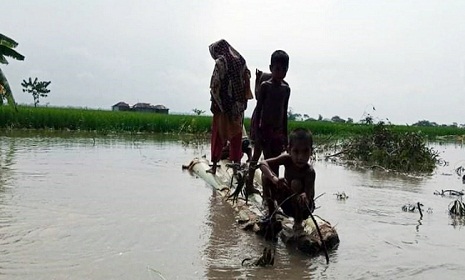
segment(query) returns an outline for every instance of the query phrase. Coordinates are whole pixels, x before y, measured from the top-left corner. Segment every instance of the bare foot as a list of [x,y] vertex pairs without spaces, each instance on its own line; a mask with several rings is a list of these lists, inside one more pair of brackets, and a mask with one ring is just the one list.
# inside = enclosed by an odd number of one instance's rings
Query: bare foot
[[299,237],[303,235],[305,235],[305,231],[303,226],[302,223],[302,222],[298,223],[295,223],[293,226],[294,235],[295,237]]
[[210,169],[205,172],[210,173],[214,175],[216,174],[217,165],[216,162],[212,164]]
[[207,173],[210,173],[214,175],[216,174],[216,168],[211,167],[213,168],[206,170]]

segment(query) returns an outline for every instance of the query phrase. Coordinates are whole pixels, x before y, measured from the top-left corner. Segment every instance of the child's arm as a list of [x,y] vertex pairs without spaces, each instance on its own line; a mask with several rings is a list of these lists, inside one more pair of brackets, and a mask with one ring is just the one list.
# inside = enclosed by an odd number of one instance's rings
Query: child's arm
[[287,188],[289,187],[285,178],[278,178],[279,174],[275,174],[272,170],[270,166],[277,167],[282,166],[280,165],[285,165],[286,159],[290,155],[280,155],[280,156],[262,161],[260,164],[260,169],[265,177],[271,181],[274,185],[278,186],[278,188],[284,187]]
[[285,107],[284,114],[285,114],[283,118],[283,132],[285,136],[285,145],[287,146],[288,141],[287,136],[288,138],[288,118],[287,114],[288,110],[288,104],[290,96],[290,88],[288,88],[287,96],[285,100],[284,109]]
[[258,101],[259,97],[259,92],[261,84],[262,83],[272,78],[272,74],[270,73],[265,73],[262,71],[258,69],[256,69],[255,89],[255,97]]
[[263,107],[263,101],[266,96],[266,90],[264,90],[265,87],[261,83],[259,90],[259,94],[257,94],[257,103],[255,111],[255,117],[256,119],[254,128],[257,133],[257,138],[261,140],[261,132],[260,134],[259,129],[261,122],[262,113]]
[[256,70],[256,74],[255,72],[256,77],[255,82],[255,97],[258,101],[259,96],[259,92],[261,83],[262,82],[261,78],[263,73],[261,70],[257,69]]

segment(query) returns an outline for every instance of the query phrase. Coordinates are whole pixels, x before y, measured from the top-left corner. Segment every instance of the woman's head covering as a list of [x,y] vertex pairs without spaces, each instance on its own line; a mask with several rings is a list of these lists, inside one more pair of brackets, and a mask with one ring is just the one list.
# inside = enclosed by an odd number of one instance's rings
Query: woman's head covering
[[246,87],[244,79],[247,69],[245,60],[226,40],[222,39],[209,46],[210,53],[216,64],[215,70],[212,77],[211,88],[219,92],[213,93],[212,91],[213,99],[221,109],[224,112],[233,117],[241,116],[246,107],[247,102],[246,91]]
[[218,59],[222,59],[226,60],[227,64],[227,68],[231,68],[231,71],[239,72],[242,71],[246,63],[245,59],[226,41],[226,40],[222,39],[214,43],[209,46],[210,53],[213,59],[217,60]]

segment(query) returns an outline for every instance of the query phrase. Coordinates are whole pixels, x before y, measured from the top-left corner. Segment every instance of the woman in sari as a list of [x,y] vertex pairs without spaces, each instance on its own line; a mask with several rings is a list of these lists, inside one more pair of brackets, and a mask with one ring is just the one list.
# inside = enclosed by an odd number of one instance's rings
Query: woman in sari
[[229,158],[234,163],[240,163],[242,156],[242,132],[244,112],[247,106],[247,101],[253,97],[250,87],[250,72],[246,65],[246,61],[226,40],[222,39],[214,43],[209,46],[210,54],[215,61],[215,65],[210,84],[211,102],[211,111],[213,115],[211,142],[211,155],[212,167],[209,172],[215,174],[218,161],[220,160],[223,147],[229,142]]

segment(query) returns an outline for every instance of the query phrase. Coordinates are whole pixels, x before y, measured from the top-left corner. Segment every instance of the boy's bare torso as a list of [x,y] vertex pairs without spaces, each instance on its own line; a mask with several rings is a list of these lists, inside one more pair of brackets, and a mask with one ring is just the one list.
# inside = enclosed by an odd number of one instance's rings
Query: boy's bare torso
[[284,176],[288,182],[290,182],[294,180],[298,180],[303,183],[301,184],[302,189],[298,190],[293,190],[294,192],[299,193],[305,192],[305,188],[309,186],[309,182],[310,183],[315,180],[315,172],[313,168],[308,164],[304,167],[302,168],[298,168],[294,165],[291,163],[285,167],[285,172]]
[[[275,168],[282,166],[284,167],[284,177],[289,185],[293,180],[297,180],[301,182],[300,189],[293,189],[292,191],[299,194],[305,192],[307,192],[306,188],[311,188],[309,192],[313,193],[314,183],[316,175],[315,171],[312,166],[308,164],[303,167],[298,167],[293,164],[292,159],[290,155],[286,154],[287,155],[282,155],[277,158],[269,163],[270,167]],[[289,194],[286,190],[285,193],[280,195],[288,196]]]
[[285,122],[285,118],[287,118],[287,107],[290,94],[290,89],[287,83],[283,81],[279,83],[272,80],[269,80],[262,83],[260,87],[260,99],[262,99],[261,126],[262,128],[266,128],[277,129],[282,130]]

